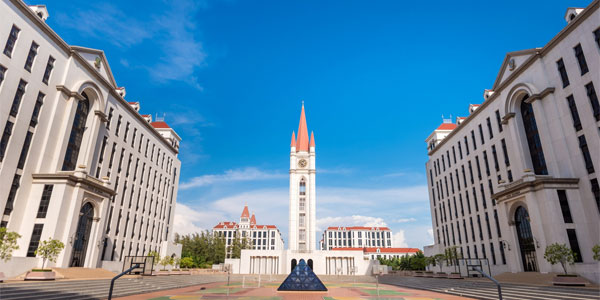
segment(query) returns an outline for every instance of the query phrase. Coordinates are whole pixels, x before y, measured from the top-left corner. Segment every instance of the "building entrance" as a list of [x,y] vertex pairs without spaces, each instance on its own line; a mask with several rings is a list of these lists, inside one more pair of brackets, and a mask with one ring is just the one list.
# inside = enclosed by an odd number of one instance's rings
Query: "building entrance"
[[70,267],[83,267],[85,262],[87,247],[89,241],[92,224],[93,223],[94,209],[92,205],[88,201],[81,209],[79,215],[79,219],[74,241],[73,248],[72,259],[70,263]]
[[537,272],[538,268],[536,258],[534,237],[533,237],[530,224],[529,217],[527,210],[522,206],[517,208],[515,215],[515,222],[520,250],[523,266],[524,271],[529,272]]

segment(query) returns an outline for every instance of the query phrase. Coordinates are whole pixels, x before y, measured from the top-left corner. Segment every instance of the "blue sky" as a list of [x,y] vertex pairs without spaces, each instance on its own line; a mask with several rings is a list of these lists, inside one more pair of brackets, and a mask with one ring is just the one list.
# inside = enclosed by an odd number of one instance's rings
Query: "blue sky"
[[127,101],[141,101],[142,113],[165,114],[165,119],[183,138],[180,155],[182,165],[175,230],[183,233],[210,228],[219,221],[237,220],[245,203],[255,212],[260,224],[276,224],[287,237],[289,145],[291,132],[297,130],[301,100],[305,101],[309,131],[314,129],[317,146],[317,216],[319,228],[335,225],[387,225],[395,232],[397,246],[421,247],[432,243],[431,224],[424,166],[427,158],[424,140],[441,121],[441,116],[465,116],[469,103],[481,103],[484,89],[492,86],[506,52],[542,46],[565,26],[563,16],[568,6],[585,7],[591,1],[414,1],[234,1],[144,1],[99,2],[76,0],[46,1],[50,14],[48,24],[70,44],[104,50],[118,84],[127,88]]

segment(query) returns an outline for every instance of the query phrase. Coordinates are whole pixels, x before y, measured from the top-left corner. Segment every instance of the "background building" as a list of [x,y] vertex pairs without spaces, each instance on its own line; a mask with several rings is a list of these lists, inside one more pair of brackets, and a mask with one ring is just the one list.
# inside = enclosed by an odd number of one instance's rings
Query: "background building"
[[152,122],[150,117],[143,118],[139,113],[140,103],[124,101],[126,89],[117,85],[103,51],[67,45],[45,22],[48,14],[45,6],[28,6],[20,0],[0,2],[0,42],[3,51],[0,55],[0,211],[3,212],[0,225],[20,234],[19,247],[9,263],[0,263],[0,268],[10,277],[42,264],[34,253],[40,241],[50,238],[61,240],[66,246],[54,265],[60,267],[102,267],[112,270],[121,270],[123,257],[129,255],[143,255],[152,250],[166,254],[174,254],[178,250],[171,242],[173,219],[179,178],[180,162],[177,157],[180,138],[163,120]]
[[484,102],[480,105],[470,105],[468,118],[457,118],[457,125],[446,121],[427,138],[429,160],[426,165],[435,244],[425,248],[425,255],[442,253],[446,247],[457,246],[462,257],[489,259],[492,273],[529,271],[536,272],[561,272],[561,265],[550,265],[543,257],[545,248],[552,243],[567,244],[578,256],[570,271],[578,273],[595,282],[599,281],[599,265],[592,257],[592,247],[600,242],[600,192],[597,173],[600,167],[600,105],[598,99],[600,60],[600,24],[599,1],[593,1],[586,9],[568,8],[565,18],[568,25],[543,47],[508,53],[492,88],[484,92]]
[[356,226],[352,227],[329,227],[323,232],[323,236],[321,240],[321,250],[330,250],[333,248],[355,248],[372,247],[391,248],[393,244],[393,235],[391,231],[388,227],[369,227]]
[[363,251],[364,257],[365,259],[376,260],[380,258],[389,259],[395,258],[399,258],[405,256],[409,256],[417,254],[421,250],[417,248],[396,248],[388,247],[390,248],[371,247],[355,248],[349,247],[347,248],[334,248],[333,251]]
[[246,239],[250,247],[249,249],[264,250],[284,250],[284,243],[279,230],[275,225],[257,225],[254,213],[250,216],[248,208],[246,204],[241,215],[239,223],[233,222],[221,222],[213,227],[213,233],[223,237],[225,237],[226,247],[226,257],[231,257],[231,248],[237,236],[240,239]]

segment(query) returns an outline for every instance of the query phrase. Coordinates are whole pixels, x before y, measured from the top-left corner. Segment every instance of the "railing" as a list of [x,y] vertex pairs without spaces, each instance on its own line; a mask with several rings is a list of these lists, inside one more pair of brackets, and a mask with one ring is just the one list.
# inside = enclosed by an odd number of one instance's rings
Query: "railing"
[[499,282],[481,270],[481,268],[477,267],[473,267],[473,271],[474,270],[478,272],[484,276],[489,279],[497,285],[498,293],[498,299],[500,300],[504,299],[502,297],[501,286]]
[[130,268],[124,271],[118,275],[114,277],[111,281],[108,297],[108,300],[112,300],[112,295],[114,286],[114,282],[119,278],[128,273],[132,270],[136,268],[139,268],[140,266],[138,263]]

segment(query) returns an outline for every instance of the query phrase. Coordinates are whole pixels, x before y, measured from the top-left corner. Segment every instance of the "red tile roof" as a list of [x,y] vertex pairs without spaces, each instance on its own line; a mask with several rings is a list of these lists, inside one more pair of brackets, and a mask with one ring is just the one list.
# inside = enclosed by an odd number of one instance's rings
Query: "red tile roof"
[[456,124],[452,123],[443,123],[435,130],[452,130],[456,128],[457,126]]
[[249,218],[250,216],[249,212],[248,207],[249,206],[245,205],[243,211],[241,215],[241,218]]
[[127,102],[130,104],[139,104],[139,102]]
[[389,231],[391,230],[387,227],[373,227],[357,226],[343,227],[345,226],[341,226],[337,227],[328,227],[327,230],[344,230],[345,227],[345,230],[376,230],[385,231]]
[[309,151],[309,139],[306,121],[305,110],[304,108],[304,104],[302,104],[301,114],[300,119],[298,131],[297,146],[297,151]]
[[154,128],[171,128],[163,121],[158,121],[150,123]]
[[237,228],[237,224],[234,222],[222,222],[213,227],[213,229],[230,228]]
[[333,248],[330,250],[335,251],[362,251],[365,253],[378,253],[376,249],[379,249],[379,253],[415,253],[421,251],[420,249],[416,248],[380,248],[374,247],[356,248],[352,248],[347,247],[343,248]]

